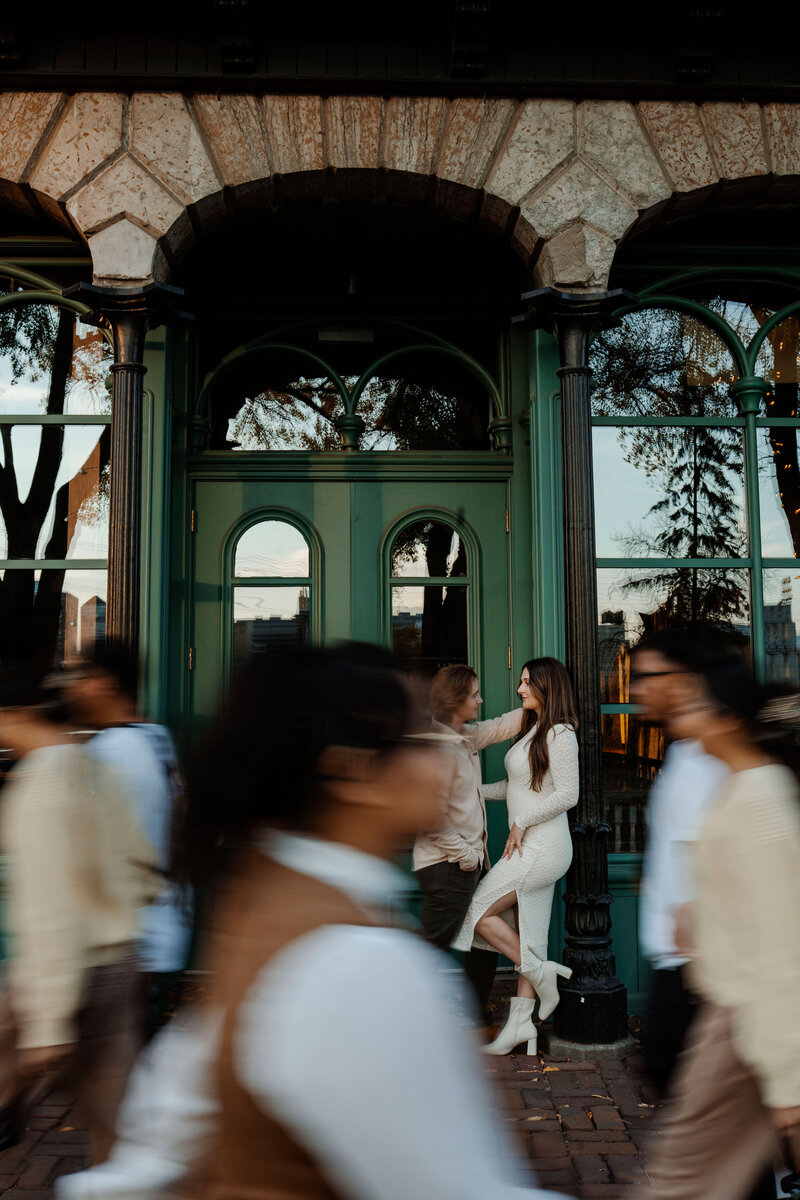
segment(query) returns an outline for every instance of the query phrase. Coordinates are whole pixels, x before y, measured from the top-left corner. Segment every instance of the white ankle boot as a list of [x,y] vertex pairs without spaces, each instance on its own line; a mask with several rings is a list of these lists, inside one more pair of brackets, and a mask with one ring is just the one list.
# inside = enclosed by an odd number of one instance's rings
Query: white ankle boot
[[570,979],[572,975],[572,969],[550,960],[538,961],[535,966],[522,973],[520,966],[514,969],[525,977],[534,988],[539,999],[539,1019],[544,1020],[552,1014],[560,1000],[557,982],[558,977]]
[[526,1043],[525,1053],[529,1055],[537,1054],[537,1031],[532,1019],[535,1000],[519,997],[512,997],[510,1001],[509,1015],[506,1024],[492,1043],[480,1047],[483,1053],[493,1055],[507,1055],[519,1044]]

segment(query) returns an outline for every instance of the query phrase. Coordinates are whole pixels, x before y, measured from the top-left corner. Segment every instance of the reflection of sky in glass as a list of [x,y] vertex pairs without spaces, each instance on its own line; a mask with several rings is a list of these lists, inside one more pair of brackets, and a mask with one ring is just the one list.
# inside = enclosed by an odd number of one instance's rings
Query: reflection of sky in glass
[[[762,428],[758,432],[759,490],[761,509],[762,541],[762,553],[766,556],[792,557],[795,553],[784,507],[784,502],[780,495],[780,483],[777,477],[773,459],[773,452],[769,442],[769,430]],[[786,502],[796,508],[800,508],[800,494],[785,497]],[[782,428],[780,433],[790,439],[798,436],[792,428]]]
[[273,587],[253,587],[235,588],[234,593],[234,622],[274,618],[283,620],[295,618],[301,610],[301,596],[305,601],[304,605],[307,609],[309,589],[295,586],[287,588]]
[[[68,386],[64,410],[69,415],[101,415],[111,413],[111,399],[106,383],[111,362],[111,350],[98,330],[78,322],[76,327],[75,356],[73,363],[73,377]],[[7,356],[0,356],[0,414],[46,412],[49,387],[49,374],[44,370],[35,380],[30,377],[33,371],[14,382]]]
[[[419,540],[415,540],[408,548],[413,551],[413,557],[407,558],[396,549],[393,554],[392,570],[395,577],[422,577],[429,576],[431,572],[427,558],[427,536],[421,524]],[[445,566],[445,575],[449,576],[452,571],[458,557],[460,548],[460,538],[457,532],[453,530],[448,554]],[[441,529],[442,523],[435,522]]]
[[[663,526],[663,519],[648,510],[664,497],[663,473],[648,474],[625,460],[627,436],[623,434],[625,441],[621,446],[619,428],[598,426],[593,429],[593,460],[594,468],[597,557],[622,557],[626,555],[626,542],[631,535],[641,533],[645,535],[633,553],[633,557],[666,556],[647,538],[656,536]],[[739,512],[739,527],[745,532],[743,481],[733,476],[730,497]],[[637,435],[648,437],[646,431],[637,431]],[[741,449],[737,463],[741,467]]]
[[301,577],[309,575],[309,552],[305,539],[298,529],[286,522],[271,520],[253,526],[244,533],[237,544],[235,558],[235,574],[240,577]]
[[[669,569],[648,569],[631,566],[626,568],[602,568],[597,571],[598,622],[604,611],[617,612],[622,610],[626,635],[634,639],[640,635],[643,629],[640,613],[653,613],[665,599],[666,589],[663,585],[657,586],[655,582],[656,576],[666,574]],[[735,624],[749,622],[749,605],[747,597],[747,571],[736,569],[731,572],[743,591],[743,611],[729,619]],[[635,590],[623,587],[629,579],[653,580],[653,587],[644,586]],[[702,581],[706,570],[701,568],[697,571]]]
[[[52,533],[56,492],[62,485],[77,476],[91,456],[103,432],[103,426],[67,426],[65,430],[61,462],[57,475],[53,496],[37,545],[37,556],[41,556]],[[107,550],[107,505],[98,498],[98,502],[83,509],[83,519],[78,519],[68,551],[68,557],[105,558]],[[22,503],[28,498],[40,450],[42,426],[12,426],[11,440],[18,496]],[[0,514],[0,559],[7,555],[7,542],[4,522]],[[0,442],[0,464],[6,466],[3,446]]]

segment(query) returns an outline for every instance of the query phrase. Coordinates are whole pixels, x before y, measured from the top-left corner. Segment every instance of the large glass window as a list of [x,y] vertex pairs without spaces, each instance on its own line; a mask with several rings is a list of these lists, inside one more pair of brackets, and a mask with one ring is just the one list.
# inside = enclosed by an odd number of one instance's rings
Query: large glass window
[[306,644],[311,637],[310,610],[312,590],[310,552],[306,536],[294,525],[277,517],[253,524],[239,538],[234,553],[233,608],[233,668],[238,668],[251,654],[262,653],[279,644]]
[[59,305],[0,302],[0,660],[29,655],[45,667],[74,658],[105,637],[109,483],[110,349],[99,329],[83,324],[72,311]]
[[[800,594],[796,560],[800,545],[800,457],[798,407],[800,317],[749,295],[744,287],[704,297],[705,314],[697,301],[676,299],[669,307],[642,308],[623,317],[618,326],[598,336],[592,350],[595,495],[597,527],[597,589],[605,801],[616,850],[642,850],[646,792],[663,756],[664,736],[634,713],[629,691],[631,653],[645,635],[671,626],[704,625],[731,651],[749,655],[762,678],[800,683]],[[735,384],[742,376],[757,377],[764,396],[759,413],[739,409]]]
[[[492,398],[482,366],[475,369],[456,351],[444,353],[439,345],[413,347],[414,334],[377,329],[321,328],[312,348],[256,345],[234,355],[209,387],[210,448],[217,450],[260,451],[335,451],[343,445],[341,419],[347,412],[357,417],[358,432],[351,435],[364,451],[428,450],[439,451],[479,451],[491,449]],[[313,341],[306,330],[306,342]]]

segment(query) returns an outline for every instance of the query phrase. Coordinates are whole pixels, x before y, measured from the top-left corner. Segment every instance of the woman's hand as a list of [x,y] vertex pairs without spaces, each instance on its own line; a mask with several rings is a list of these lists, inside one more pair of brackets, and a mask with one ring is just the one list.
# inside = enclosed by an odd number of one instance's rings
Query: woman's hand
[[516,824],[512,824],[502,858],[511,860],[516,849],[520,856],[522,856],[522,842],[524,831],[519,828]]
[[678,908],[675,923],[675,944],[679,953],[688,959],[695,958],[693,942],[694,910],[694,902],[686,902]]

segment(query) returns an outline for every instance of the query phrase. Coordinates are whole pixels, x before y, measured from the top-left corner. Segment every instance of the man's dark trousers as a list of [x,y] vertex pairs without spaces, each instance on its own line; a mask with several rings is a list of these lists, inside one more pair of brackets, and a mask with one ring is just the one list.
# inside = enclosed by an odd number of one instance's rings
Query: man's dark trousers
[[[481,866],[471,871],[462,871],[458,863],[441,862],[415,872],[423,896],[420,916],[421,932],[429,943],[447,951],[461,926],[479,881],[486,872]],[[488,1021],[487,1005],[497,966],[498,953],[473,948],[465,956],[465,974],[475,993],[483,1015]]]

